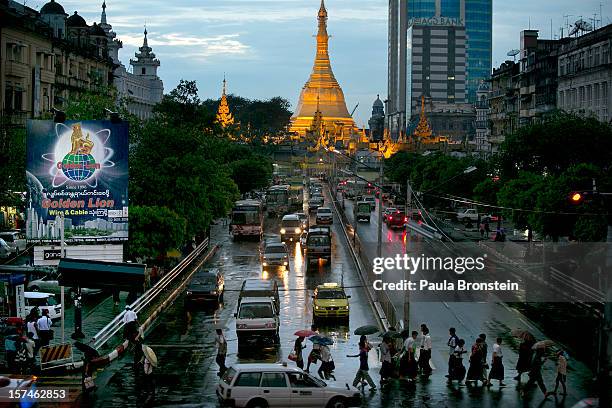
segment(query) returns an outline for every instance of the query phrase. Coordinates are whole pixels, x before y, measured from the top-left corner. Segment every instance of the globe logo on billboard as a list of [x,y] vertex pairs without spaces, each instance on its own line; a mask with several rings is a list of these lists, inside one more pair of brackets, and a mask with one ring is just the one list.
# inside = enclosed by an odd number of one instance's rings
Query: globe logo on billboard
[[62,161],[57,165],[61,169],[64,175],[69,179],[75,181],[83,181],[90,178],[100,166],[96,162],[94,157],[91,153],[95,143],[91,140],[89,132],[84,138],[81,126],[78,122],[72,126],[71,145],[71,149],[69,153],[65,155]]

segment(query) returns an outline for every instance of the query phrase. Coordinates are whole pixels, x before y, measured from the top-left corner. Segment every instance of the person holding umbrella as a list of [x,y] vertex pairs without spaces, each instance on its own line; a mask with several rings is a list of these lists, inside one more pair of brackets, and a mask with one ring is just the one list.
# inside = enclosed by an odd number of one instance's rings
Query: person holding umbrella
[[392,355],[391,351],[392,347],[392,341],[391,336],[384,336],[382,341],[379,347],[380,351],[381,368],[380,370],[381,382],[381,386],[393,375]]
[[529,332],[522,330],[516,330],[512,332],[513,336],[521,338],[521,342],[519,346],[519,357],[516,365],[517,375],[513,378],[520,383],[522,374],[530,371],[533,355],[533,351],[532,347],[535,342],[535,338]]
[[535,347],[535,354],[532,361],[530,370],[528,374],[529,378],[528,382],[526,383],[521,392],[521,397],[525,398],[527,390],[533,385],[537,384],[542,392],[545,399],[549,396],[549,394],[543,380],[542,373],[542,369],[544,364],[546,360],[545,351],[545,347]]
[[304,363],[303,359],[302,350],[306,348],[306,347],[303,343],[305,337],[304,336],[300,336],[295,340],[294,347],[294,351],[296,358],[295,362],[298,368],[303,369],[304,367]]
[[[308,374],[311,364],[316,364],[317,360],[320,359],[320,346],[317,342],[313,342],[313,346],[308,356],[308,361],[307,366],[305,370]],[[317,328],[315,324],[311,324],[311,331],[315,333],[315,336],[319,334],[318,328]]]
[[376,391],[376,387],[374,382],[369,374],[368,355],[371,348],[369,344],[365,335],[362,335],[360,339],[359,346],[359,354],[355,355],[347,355],[347,357],[358,357],[360,360],[360,366],[357,372],[353,382],[353,386],[357,387],[359,383],[365,380],[370,387],[370,391]]
[[336,379],[332,372],[335,367],[331,354],[331,352],[327,344],[321,344],[320,347],[321,366],[319,367],[318,372],[319,376],[327,380],[331,378],[336,381]]

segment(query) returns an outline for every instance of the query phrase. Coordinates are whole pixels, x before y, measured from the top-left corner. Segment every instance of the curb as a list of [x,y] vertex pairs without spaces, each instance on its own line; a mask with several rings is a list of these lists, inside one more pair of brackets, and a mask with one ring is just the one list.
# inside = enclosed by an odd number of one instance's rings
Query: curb
[[357,268],[360,280],[361,280],[364,286],[371,306],[380,326],[384,329],[384,332],[388,331],[390,326],[381,305],[376,299],[375,295],[372,292],[372,288],[368,283],[366,276],[364,272],[364,267],[356,253],[355,249],[352,244],[344,223],[340,215],[340,211],[337,206],[337,197],[333,197],[333,193],[328,183],[328,190],[332,199],[333,208],[341,227],[344,236],[348,244],[349,252]]

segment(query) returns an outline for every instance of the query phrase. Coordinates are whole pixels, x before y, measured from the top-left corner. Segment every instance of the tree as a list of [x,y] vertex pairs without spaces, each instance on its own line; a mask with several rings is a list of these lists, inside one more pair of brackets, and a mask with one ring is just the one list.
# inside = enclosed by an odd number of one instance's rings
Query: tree
[[130,225],[128,251],[128,259],[142,258],[146,259],[157,259],[165,256],[168,251],[176,248],[180,248],[185,240],[186,235],[186,220],[175,212],[165,207],[135,206],[130,207]]
[[523,171],[519,173],[518,177],[507,182],[502,185],[497,195],[497,201],[500,206],[516,209],[514,210],[504,210],[503,213],[505,218],[511,219],[517,229],[531,229],[537,218],[532,212],[523,210],[536,210],[534,205],[537,201],[540,192],[547,183],[545,177],[532,172]]
[[18,206],[22,204],[20,197],[14,193],[26,191],[26,171],[25,167],[26,145],[25,129],[10,127],[0,127],[0,205],[13,206]]
[[239,160],[234,162],[230,165],[232,170],[231,177],[238,186],[240,192],[244,193],[256,189],[266,187],[271,179],[273,170],[270,162],[264,158],[260,157],[254,157],[249,159]]

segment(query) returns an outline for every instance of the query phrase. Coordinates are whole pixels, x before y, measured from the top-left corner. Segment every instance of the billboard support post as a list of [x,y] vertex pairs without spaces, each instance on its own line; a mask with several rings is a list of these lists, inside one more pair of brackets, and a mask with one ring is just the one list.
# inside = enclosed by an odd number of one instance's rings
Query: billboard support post
[[[66,308],[65,299],[65,292],[63,284],[60,288],[60,303],[62,308],[61,313],[61,327],[62,343],[66,342],[65,341],[65,312]],[[64,222],[64,217],[63,213],[60,217],[61,221],[60,230],[60,258],[65,258],[65,242],[64,227],[65,223]]]

